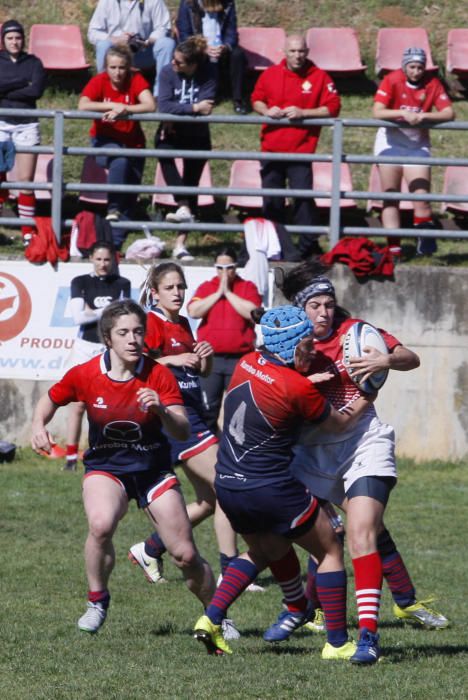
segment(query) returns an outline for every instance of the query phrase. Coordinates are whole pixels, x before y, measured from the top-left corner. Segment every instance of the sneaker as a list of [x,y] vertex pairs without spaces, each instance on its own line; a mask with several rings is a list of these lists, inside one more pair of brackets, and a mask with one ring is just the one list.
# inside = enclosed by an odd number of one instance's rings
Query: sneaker
[[341,646],[337,648],[328,642],[325,645],[322,650],[321,658],[325,660],[350,660],[357,650],[357,646],[355,641],[350,639]]
[[110,209],[112,210],[109,210],[107,216],[106,214],[105,220],[109,222],[117,222],[119,221],[121,217],[121,213],[119,210],[115,209]]
[[313,609],[309,603],[305,612],[297,612],[293,613],[288,610],[284,610],[279,614],[277,620],[264,632],[263,639],[268,642],[279,642],[287,640],[293,632],[310,620],[313,613]]
[[150,583],[165,583],[166,581],[163,576],[163,562],[162,557],[156,558],[149,556],[145,551],[145,542],[140,542],[131,547],[128,553],[128,559],[135,565],[139,565],[142,569],[145,576]]
[[413,604],[404,608],[396,604],[393,607],[393,613],[398,619],[416,622],[429,629],[442,629],[448,627],[449,623],[448,619],[440,613],[427,606],[435,599],[431,598],[423,601],[417,601]]
[[222,634],[225,640],[236,640],[240,638],[240,633],[238,629],[237,629],[233,620],[229,618],[225,618],[222,622]]
[[312,632],[316,633],[320,633],[325,631],[325,619],[323,610],[320,608],[316,608],[314,614],[314,618],[304,624],[304,628]]
[[247,592],[254,592],[252,593],[259,592],[265,592],[265,588],[258,584],[254,582],[252,582],[246,589]]
[[350,659],[351,663],[358,664],[374,664],[380,659],[379,635],[372,633],[366,628],[362,628],[360,631],[360,635],[356,650]]
[[221,625],[216,625],[211,622],[207,615],[203,615],[198,620],[194,628],[194,638],[204,643],[208,653],[217,655],[232,654],[232,651],[223,637]]
[[41,451],[42,455],[50,459],[62,459],[66,457],[66,449],[55,443],[51,443],[51,448],[50,452]]
[[107,609],[104,608],[100,602],[94,603],[88,601],[86,613],[78,620],[78,628],[82,631],[89,633],[96,633],[104,623],[107,615]]
[[233,103],[234,112],[239,115],[245,115],[248,113],[248,109],[246,103],[242,100],[235,100]]
[[171,212],[167,214],[165,218],[167,222],[178,223],[190,223],[194,221],[194,217],[189,207],[185,205],[181,205],[175,212]]
[[62,471],[70,471],[75,472],[77,469],[78,460],[75,458],[71,459],[66,459],[66,460],[62,468]]
[[417,243],[417,247],[416,251],[418,256],[431,256],[438,251],[437,240],[434,238],[418,238]]
[[184,246],[178,246],[173,249],[172,257],[180,262],[189,262],[194,260],[194,258],[188,251]]

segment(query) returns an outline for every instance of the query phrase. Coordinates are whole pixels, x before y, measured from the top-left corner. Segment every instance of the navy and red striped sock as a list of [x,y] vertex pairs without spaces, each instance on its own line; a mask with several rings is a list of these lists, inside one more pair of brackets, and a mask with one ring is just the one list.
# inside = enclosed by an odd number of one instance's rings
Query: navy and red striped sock
[[246,559],[239,557],[235,557],[224,572],[223,578],[206,610],[206,614],[213,624],[219,625],[225,617],[229,607],[241,594],[257,576],[259,572],[256,566]]
[[284,603],[290,612],[305,612],[307,605],[307,600],[305,596],[302,581],[300,563],[297,557],[295,550],[291,547],[286,555],[281,559],[270,564],[270,569],[274,577],[282,590]]
[[337,571],[324,573],[317,572],[316,577],[317,594],[320,602],[320,606],[323,610],[325,618],[327,634],[327,640],[333,647],[339,647],[346,643],[348,639],[347,628],[347,611],[346,602],[347,580],[346,571]]
[[219,556],[220,560],[220,565],[221,575],[224,576],[224,573],[229,565],[232,561],[234,559],[238,556],[238,551],[235,555],[231,556],[225,554],[221,552],[220,552]]
[[166,548],[162,540],[155,530],[145,541],[144,549],[147,555],[153,558],[159,558],[166,552]]
[[106,611],[109,606],[110,600],[110,594],[108,589],[97,591],[88,591],[88,600],[93,603],[100,603]]
[[413,604],[416,599],[416,592],[406,567],[398,551],[393,554],[381,557],[383,569],[383,575],[389,587],[394,601],[401,607],[406,607]]
[[311,555],[308,560],[307,582],[306,585],[305,596],[313,605],[315,609],[319,608],[321,607],[319,599],[317,594],[316,579],[318,564],[314,558]]

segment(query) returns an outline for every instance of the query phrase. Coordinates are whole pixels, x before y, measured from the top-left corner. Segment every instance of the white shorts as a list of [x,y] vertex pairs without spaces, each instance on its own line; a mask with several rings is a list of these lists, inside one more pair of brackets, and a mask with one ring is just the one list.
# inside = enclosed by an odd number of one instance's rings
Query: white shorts
[[105,346],[99,343],[90,342],[82,339],[83,338],[75,338],[73,349],[67,359],[65,366],[67,370],[77,365],[82,364],[95,357],[101,354],[106,350]]
[[[427,158],[431,156],[429,138],[422,134],[420,138],[412,139],[405,133],[411,130],[385,128],[383,127],[378,129],[376,136],[374,147],[374,156],[380,156],[378,155],[401,157],[414,157]],[[412,134],[419,136],[418,132],[412,129]],[[417,166],[405,165],[405,167],[421,167]]]
[[376,476],[397,478],[395,459],[395,435],[392,426],[382,423],[376,416],[371,422],[367,431],[340,442],[311,445],[298,445],[294,450],[295,454],[291,467],[292,474],[306,486],[315,496],[338,505],[342,503],[349,489],[359,478]]
[[40,130],[39,123],[35,122],[23,124],[13,124],[0,120],[0,142],[4,142],[9,140],[13,140],[14,145],[24,147],[40,145]]

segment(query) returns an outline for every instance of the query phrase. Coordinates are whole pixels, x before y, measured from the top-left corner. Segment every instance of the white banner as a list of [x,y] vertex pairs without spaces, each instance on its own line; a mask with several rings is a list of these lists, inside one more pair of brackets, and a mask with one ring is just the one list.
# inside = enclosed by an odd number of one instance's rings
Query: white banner
[[[56,269],[47,264],[39,266],[33,265],[25,261],[0,261],[0,378],[43,380],[54,380],[62,377],[79,329],[73,322],[69,307],[71,280],[75,277],[92,271],[92,263],[60,263]],[[188,288],[185,300],[190,299],[198,285],[214,276],[213,267],[188,267],[184,267]],[[131,281],[133,299],[138,300],[140,287],[145,277],[145,269],[138,265],[122,264],[119,273]],[[269,298],[271,299],[273,280],[270,273],[269,284]]]

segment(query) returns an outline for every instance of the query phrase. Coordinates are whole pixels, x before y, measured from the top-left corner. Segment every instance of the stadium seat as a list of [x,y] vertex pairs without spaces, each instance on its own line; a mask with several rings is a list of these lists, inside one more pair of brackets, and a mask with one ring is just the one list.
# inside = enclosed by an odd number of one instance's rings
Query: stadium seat
[[455,74],[462,78],[468,78],[468,28],[459,28],[450,30],[447,37],[447,49],[446,68],[447,72]]
[[334,75],[352,75],[365,73],[367,66],[362,64],[358,39],[356,31],[351,28],[314,28],[307,30],[306,40],[309,51],[308,58],[320,68]]
[[30,30],[28,51],[40,58],[46,70],[83,70],[89,68],[90,64],[86,62],[84,48],[79,25],[33,24]]
[[[373,163],[371,170],[368,189],[371,192],[382,192],[382,187],[380,177],[380,173],[377,165]],[[368,200],[367,207],[368,212],[374,209],[380,211],[383,207],[383,200]],[[409,211],[413,210],[413,203],[410,201],[400,200],[399,207],[400,211],[409,210]],[[401,189],[402,193],[408,192],[408,187],[405,179],[402,178]]]
[[[89,155],[84,158],[80,182],[86,184],[107,184],[108,180],[108,170],[98,165],[94,157]],[[107,205],[108,198],[106,192],[92,191],[80,192],[79,200],[93,204],[98,204]]]
[[[152,198],[153,206],[157,205],[173,207],[178,206],[171,193],[155,193]],[[200,187],[212,187],[210,164],[207,162],[203,170],[199,184]],[[160,165],[158,162],[155,173],[154,185],[158,187],[167,187]],[[212,195],[203,194],[198,196],[198,207],[211,206],[214,204],[214,199]],[[179,173],[182,173],[182,166],[183,162],[181,158],[176,158],[175,161]]]
[[238,27],[239,45],[244,51],[247,59],[248,69],[256,71],[262,71],[271,65],[278,63],[284,58],[284,47],[286,36],[285,32],[282,28],[268,27]]
[[[312,164],[313,174],[313,189],[330,192],[332,187],[332,163],[328,162],[315,162]],[[341,163],[340,184],[340,190],[346,192],[353,191],[350,167],[347,163]],[[315,198],[316,205],[320,208],[330,208],[331,199],[327,198]],[[355,200],[342,198],[340,201],[340,208],[355,208],[356,204]]]
[[445,171],[443,189],[443,194],[457,195],[459,196],[466,195],[467,202],[444,202],[441,206],[441,211],[448,211],[460,216],[468,216],[468,167],[466,166],[448,166]]
[[[41,183],[48,183],[52,182],[53,156],[49,154],[39,154],[36,165],[34,177],[34,182]],[[36,199],[41,200],[51,200],[51,190],[34,190]],[[16,165],[7,174],[7,181],[13,182],[18,180]],[[10,196],[16,198],[18,194],[18,190],[10,190]]]
[[437,73],[439,67],[433,63],[427,32],[424,28],[383,28],[378,31],[377,38],[376,61],[376,72],[379,77],[390,71],[395,70],[401,67],[401,61],[403,53],[406,48],[413,47],[423,48],[426,52],[427,56],[427,61],[426,70],[432,73]]
[[[261,188],[260,166],[260,162],[256,160],[237,160],[232,163],[230,175],[229,188],[247,188],[253,191]],[[240,209],[261,209],[263,205],[263,199],[261,196],[233,195],[228,195],[226,202],[226,208],[232,207],[236,207]]]

